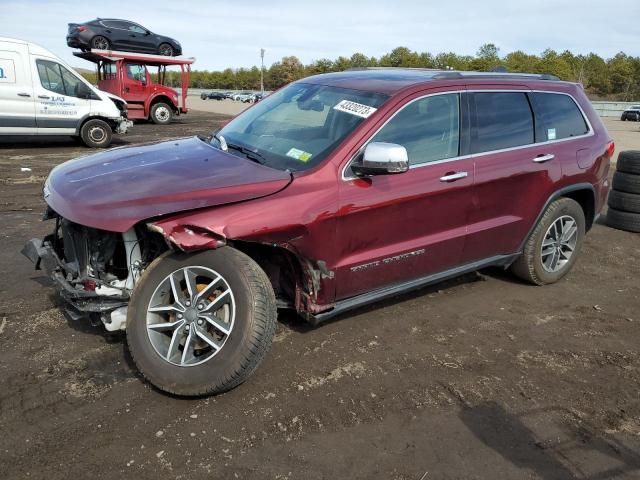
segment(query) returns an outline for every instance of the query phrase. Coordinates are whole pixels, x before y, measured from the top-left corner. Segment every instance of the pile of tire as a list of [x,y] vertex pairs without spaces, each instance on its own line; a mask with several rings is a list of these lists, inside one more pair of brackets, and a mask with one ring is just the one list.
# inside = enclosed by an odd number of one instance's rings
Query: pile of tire
[[608,201],[607,224],[614,228],[632,232],[640,232],[640,151],[621,151],[618,157],[616,171],[613,176],[612,189],[609,195]]

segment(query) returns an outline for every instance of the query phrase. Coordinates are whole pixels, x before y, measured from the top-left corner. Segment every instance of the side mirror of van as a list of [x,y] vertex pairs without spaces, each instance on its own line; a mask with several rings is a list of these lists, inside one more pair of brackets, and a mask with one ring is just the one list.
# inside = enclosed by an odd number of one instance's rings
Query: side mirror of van
[[75,92],[75,96],[79,98],[86,99],[90,99],[93,95],[93,93],[91,89],[85,84],[81,82],[80,82],[76,85]]

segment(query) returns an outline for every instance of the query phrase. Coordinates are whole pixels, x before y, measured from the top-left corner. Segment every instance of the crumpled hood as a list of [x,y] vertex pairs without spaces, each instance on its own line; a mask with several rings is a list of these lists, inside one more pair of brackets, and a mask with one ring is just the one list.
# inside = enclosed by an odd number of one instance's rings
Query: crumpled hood
[[253,199],[274,193],[286,187],[291,182],[291,175],[287,172],[273,169],[219,150],[194,137],[131,147],[123,147],[69,161],[53,169],[45,185],[45,199],[50,207],[61,216],[78,224],[109,231],[124,232],[140,221],[161,215]]

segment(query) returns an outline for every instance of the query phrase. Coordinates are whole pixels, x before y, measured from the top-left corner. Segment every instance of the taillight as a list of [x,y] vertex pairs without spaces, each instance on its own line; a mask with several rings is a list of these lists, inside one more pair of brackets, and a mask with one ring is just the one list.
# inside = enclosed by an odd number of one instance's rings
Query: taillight
[[76,28],[78,32],[82,32],[86,30],[86,27],[84,26],[77,26]]
[[615,151],[615,143],[612,141],[611,141],[607,143],[605,154],[607,158],[612,159]]

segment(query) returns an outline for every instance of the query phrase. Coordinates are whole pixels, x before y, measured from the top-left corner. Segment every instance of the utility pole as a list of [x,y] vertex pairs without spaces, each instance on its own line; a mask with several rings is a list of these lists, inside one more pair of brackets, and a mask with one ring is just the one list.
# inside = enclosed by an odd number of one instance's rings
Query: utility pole
[[264,95],[264,59],[265,49],[261,48],[260,52],[261,58],[261,71],[260,69],[261,77],[261,94]]

